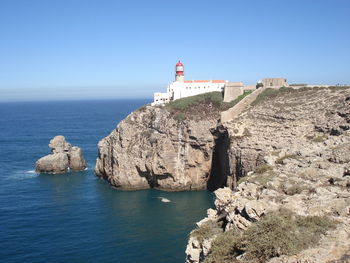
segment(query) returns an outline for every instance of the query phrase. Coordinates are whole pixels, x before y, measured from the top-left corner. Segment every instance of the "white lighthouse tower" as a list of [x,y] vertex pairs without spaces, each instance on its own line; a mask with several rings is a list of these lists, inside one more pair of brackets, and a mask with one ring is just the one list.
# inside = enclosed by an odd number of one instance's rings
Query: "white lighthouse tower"
[[184,68],[183,64],[179,60],[175,67],[175,73],[176,71],[175,77],[175,81],[178,82],[184,82]]

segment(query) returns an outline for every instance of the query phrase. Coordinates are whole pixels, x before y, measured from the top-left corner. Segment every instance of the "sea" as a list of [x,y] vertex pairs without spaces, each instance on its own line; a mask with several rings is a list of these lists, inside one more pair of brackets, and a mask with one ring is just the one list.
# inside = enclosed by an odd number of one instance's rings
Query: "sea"
[[[206,215],[206,210],[213,206],[213,194],[207,191],[177,192],[166,192],[155,190],[123,191],[114,189],[105,181],[96,177],[94,173],[98,142],[112,131],[120,121],[134,110],[150,101],[146,99],[131,99],[129,100],[31,102],[16,102],[0,103],[0,262],[11,263],[70,262],[171,263],[180,263],[185,261],[185,250],[189,232],[195,227],[195,223]],[[82,148],[88,164],[87,170],[80,172],[71,172],[59,175],[39,174],[35,172],[35,161],[50,152],[48,142],[56,135],[64,135],[67,141]],[[164,202],[167,198],[171,202]]]

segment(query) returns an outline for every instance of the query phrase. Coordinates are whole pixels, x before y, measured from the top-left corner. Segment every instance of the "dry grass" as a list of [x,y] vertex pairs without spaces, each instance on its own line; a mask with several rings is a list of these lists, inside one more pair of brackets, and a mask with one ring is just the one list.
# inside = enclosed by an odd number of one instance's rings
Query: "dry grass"
[[286,155],[277,159],[275,163],[278,164],[284,164],[284,160],[289,159],[293,159],[298,160],[299,158],[299,156],[294,154],[288,154],[290,155]]
[[306,136],[306,138],[312,142],[316,143],[320,143],[325,141],[329,138],[328,137],[327,135],[320,135],[316,136]]
[[257,173],[239,178],[238,182],[237,183],[238,185],[244,182],[247,182],[257,184],[264,188],[269,188],[268,183],[272,181],[276,176],[277,175],[272,169],[272,168],[270,165],[271,168],[267,168],[264,166],[263,168],[259,168],[259,172],[261,172],[262,173]]
[[[298,216],[287,210],[282,210],[268,214],[256,223],[251,225],[247,230],[240,234],[233,231],[220,234],[212,244],[211,251],[204,263],[249,262],[265,262],[274,257],[285,255],[291,255],[313,246],[317,245],[322,235],[326,233],[327,231],[336,227],[336,223],[327,217],[315,216]],[[239,260],[235,259],[242,254],[243,258]]]
[[267,164],[262,164],[264,165],[261,165],[257,167],[256,168],[254,172],[257,174],[262,174],[268,171],[272,171],[273,169],[273,167]]

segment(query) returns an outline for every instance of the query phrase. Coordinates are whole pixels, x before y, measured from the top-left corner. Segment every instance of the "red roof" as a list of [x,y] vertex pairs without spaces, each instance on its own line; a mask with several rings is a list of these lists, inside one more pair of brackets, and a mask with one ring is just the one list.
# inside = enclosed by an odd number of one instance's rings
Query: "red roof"
[[227,81],[221,80],[186,80],[183,82],[188,83],[203,83],[207,82],[218,83],[224,83]]
[[180,59],[176,65],[177,66],[183,66],[183,65],[180,61]]

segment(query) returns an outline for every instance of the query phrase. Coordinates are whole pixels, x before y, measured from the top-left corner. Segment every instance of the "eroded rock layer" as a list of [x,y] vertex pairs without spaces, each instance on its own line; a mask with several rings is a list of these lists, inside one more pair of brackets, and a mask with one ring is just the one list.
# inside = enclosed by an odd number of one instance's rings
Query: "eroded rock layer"
[[95,171],[96,175],[105,179],[117,188],[126,189],[141,189],[154,188],[172,191],[206,189],[211,167],[212,154],[214,141],[209,129],[215,126],[220,113],[200,114],[198,118],[191,118],[181,119],[182,115],[176,116],[164,107],[156,107],[146,106],[132,113],[119,123],[116,129],[112,131],[110,135],[100,141],[98,145],[99,155],[97,159]]
[[[228,151],[230,162],[230,171],[229,176],[238,178],[244,176],[261,164],[265,163],[272,164],[277,159],[286,155],[301,154],[307,155],[310,148],[309,146],[325,141],[330,136],[338,136],[350,129],[350,89],[323,88],[293,89],[282,89],[279,91],[268,91],[254,103],[237,118],[225,124],[228,133],[230,138],[230,146]],[[229,187],[234,188],[234,179],[228,178]]]

